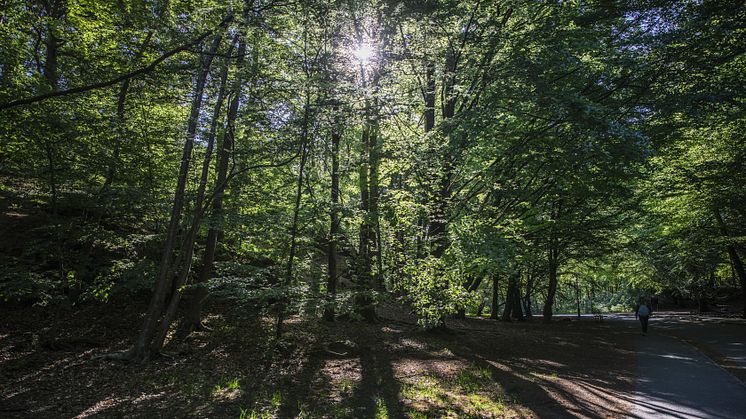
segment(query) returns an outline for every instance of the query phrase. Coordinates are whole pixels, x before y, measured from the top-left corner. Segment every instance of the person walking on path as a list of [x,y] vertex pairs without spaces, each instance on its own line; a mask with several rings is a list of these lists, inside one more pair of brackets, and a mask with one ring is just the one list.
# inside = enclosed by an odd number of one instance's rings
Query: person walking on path
[[648,323],[651,312],[650,308],[647,302],[642,301],[636,306],[635,316],[637,319],[638,317],[642,327],[642,334],[647,335]]

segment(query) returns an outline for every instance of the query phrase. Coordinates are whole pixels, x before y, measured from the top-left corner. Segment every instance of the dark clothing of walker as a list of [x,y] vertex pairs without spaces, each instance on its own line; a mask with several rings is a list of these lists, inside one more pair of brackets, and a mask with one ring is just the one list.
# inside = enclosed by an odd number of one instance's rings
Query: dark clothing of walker
[[649,316],[639,316],[639,319],[642,327],[642,331],[643,333],[647,333],[648,326]]
[[642,333],[645,334],[647,333],[649,317],[650,317],[651,311],[647,304],[642,304],[638,305],[635,314],[639,319],[642,327]]

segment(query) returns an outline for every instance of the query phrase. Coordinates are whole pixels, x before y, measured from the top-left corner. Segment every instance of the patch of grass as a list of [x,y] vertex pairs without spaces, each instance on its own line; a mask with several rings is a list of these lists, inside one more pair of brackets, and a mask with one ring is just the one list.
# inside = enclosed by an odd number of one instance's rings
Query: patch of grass
[[458,372],[455,377],[443,379],[433,376],[426,376],[413,384],[403,385],[401,396],[412,403],[408,413],[411,418],[439,417],[451,417],[476,418],[501,416],[506,414],[506,404],[504,394],[500,392],[489,368],[473,365]]
[[493,380],[492,371],[488,368],[476,366],[472,366],[459,372],[455,380],[458,387],[469,393],[477,391],[483,387],[484,387]]
[[274,393],[273,394],[270,400],[271,405],[275,408],[279,408],[281,406],[282,402],[282,395],[279,391]]
[[414,384],[406,385],[402,386],[402,396],[408,399],[416,401],[425,399],[424,400],[437,403],[442,402],[445,394],[444,389],[439,384],[437,378],[430,376],[426,376],[418,381]]
[[491,398],[481,394],[469,394],[467,397],[469,409],[474,412],[480,414],[480,416],[496,416],[503,415],[505,406],[501,398],[497,400],[492,400]]
[[415,410],[409,410],[407,416],[411,419],[428,419],[428,415],[422,412]]
[[271,419],[275,416],[268,412],[258,412],[255,410],[250,410],[239,408],[240,412],[239,419]]
[[240,379],[236,378],[228,382],[223,385],[219,384],[216,384],[213,390],[213,393],[220,393],[226,391],[240,390]]
[[383,399],[379,396],[376,401],[376,406],[375,419],[389,419],[389,413],[387,408]]

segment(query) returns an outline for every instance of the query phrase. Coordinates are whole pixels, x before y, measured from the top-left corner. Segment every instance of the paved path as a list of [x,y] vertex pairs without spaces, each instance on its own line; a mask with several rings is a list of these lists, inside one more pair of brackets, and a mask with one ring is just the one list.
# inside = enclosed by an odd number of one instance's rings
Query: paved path
[[[688,334],[687,338],[697,337],[709,339],[711,344],[729,351],[728,356],[742,360],[746,347],[739,345],[740,341],[746,338],[746,326],[731,325],[735,329],[715,328],[702,329],[699,325],[673,318],[659,318],[651,319],[649,334],[645,336],[637,335],[638,361],[638,374],[631,418],[708,418],[739,419],[746,418],[746,385],[688,344],[666,335],[674,330],[679,334]],[[633,316],[619,316],[630,327],[640,328]]]

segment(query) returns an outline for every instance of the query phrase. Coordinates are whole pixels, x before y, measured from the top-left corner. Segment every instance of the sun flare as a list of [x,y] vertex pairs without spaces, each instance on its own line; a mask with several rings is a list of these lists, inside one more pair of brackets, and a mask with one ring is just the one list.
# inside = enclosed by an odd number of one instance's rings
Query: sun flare
[[361,44],[354,49],[353,53],[357,60],[364,64],[368,63],[372,59],[374,55],[374,51],[370,44]]

